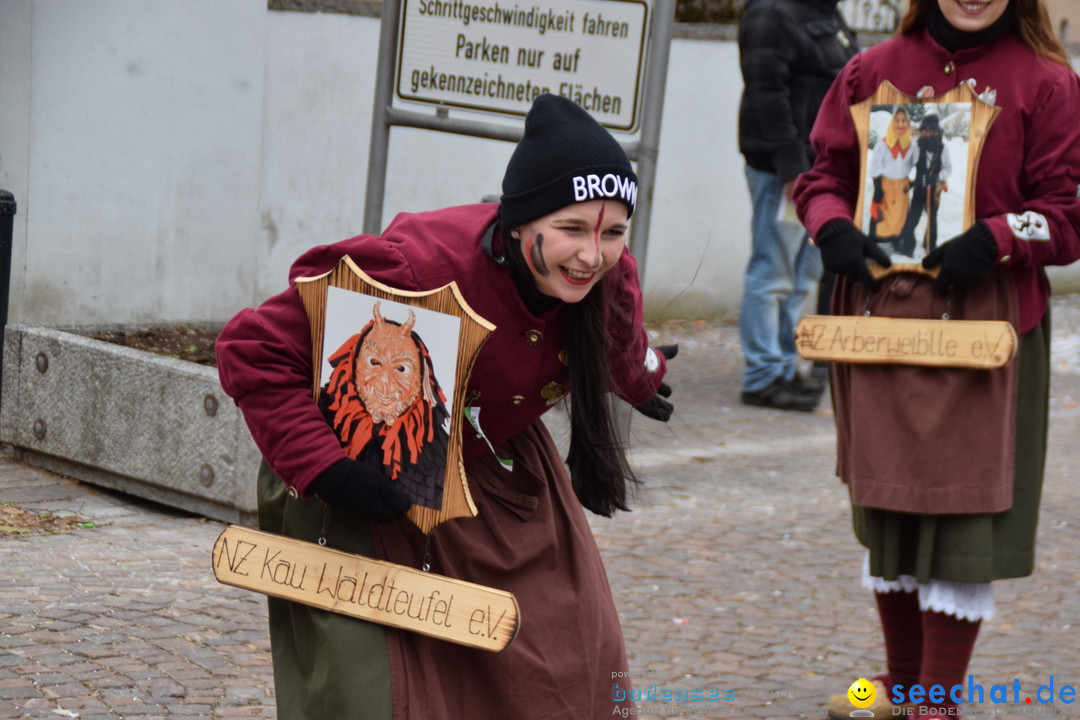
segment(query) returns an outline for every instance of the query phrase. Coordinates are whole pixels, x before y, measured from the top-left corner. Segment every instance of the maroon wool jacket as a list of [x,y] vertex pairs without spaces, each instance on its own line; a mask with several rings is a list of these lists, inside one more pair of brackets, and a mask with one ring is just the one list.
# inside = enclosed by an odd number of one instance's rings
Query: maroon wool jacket
[[[868,98],[885,79],[908,95],[915,96],[926,85],[938,96],[971,79],[977,93],[996,90],[996,103],[1001,109],[986,138],[977,173],[975,218],[985,220],[996,238],[1000,261],[1012,271],[1019,307],[1018,333],[1027,333],[1044,314],[1050,289],[1043,266],[1068,264],[1080,258],[1080,126],[1075,119],[1080,111],[1080,77],[1067,67],[1038,57],[1014,32],[989,45],[953,53],[939,46],[925,29],[876,45],[851,59],[826,96],[810,138],[817,156],[813,169],[799,177],[794,194],[800,217],[813,237],[828,220],[853,217],[858,192],[860,155],[849,107]],[[1048,239],[1026,234],[1023,213],[1040,213],[1049,223]]]
[[[310,483],[332,464],[346,457],[339,441],[312,399],[312,352],[307,318],[294,283],[296,278],[328,273],[347,254],[369,276],[396,289],[415,291],[435,290],[455,280],[468,306],[497,327],[480,350],[468,386],[469,405],[480,407],[479,425],[495,447],[533,423],[558,400],[547,397],[554,386],[569,389],[569,372],[558,356],[562,348],[560,305],[536,317],[523,304],[507,270],[482,251],[482,236],[496,220],[499,205],[490,203],[397,216],[380,236],[363,235],[308,251],[291,266],[290,288],[254,309],[241,310],[226,326],[216,343],[221,385],[240,407],[256,444],[277,476],[304,495]],[[610,315],[612,391],[632,404],[642,404],[653,396],[667,369],[663,355],[655,353],[660,365],[650,372],[644,365],[649,341],[643,326],[642,298],[634,258],[626,250],[604,279],[620,311]],[[464,434],[463,460],[466,464],[491,451],[470,427]],[[495,233],[496,255],[501,248],[501,238]]]

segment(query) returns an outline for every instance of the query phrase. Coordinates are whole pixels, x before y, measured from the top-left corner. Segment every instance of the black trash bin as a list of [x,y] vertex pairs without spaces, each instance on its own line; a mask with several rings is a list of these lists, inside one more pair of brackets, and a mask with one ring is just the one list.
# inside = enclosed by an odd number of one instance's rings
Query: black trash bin
[[[13,219],[16,213],[16,202],[13,194],[0,188],[0,368],[2,364],[4,343],[4,332],[7,322],[9,306],[13,224]],[[2,372],[0,372],[0,387],[2,387]]]

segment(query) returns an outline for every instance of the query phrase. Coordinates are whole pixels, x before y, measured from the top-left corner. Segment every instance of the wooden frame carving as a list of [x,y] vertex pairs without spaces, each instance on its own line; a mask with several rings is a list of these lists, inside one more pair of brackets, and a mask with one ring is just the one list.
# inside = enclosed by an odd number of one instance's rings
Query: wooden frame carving
[[[936,269],[925,270],[920,259],[933,248],[963,232],[975,222],[975,193],[978,164],[986,134],[1001,109],[982,100],[968,83],[963,84],[938,97],[911,98],[885,80],[870,98],[850,107],[861,151],[858,197],[853,220],[858,227],[889,253],[893,264],[888,268],[872,262],[869,267],[876,278],[899,271],[936,275]],[[921,150],[920,125],[929,141],[936,127],[943,141],[941,150]],[[892,118],[900,113],[908,118],[907,146],[897,137]]]
[[[1001,109],[981,99],[966,82],[939,97],[912,98],[885,80],[871,97],[850,107],[860,151],[859,192],[852,222],[890,254],[891,267],[868,263],[872,275],[878,279],[893,273],[908,272],[936,276],[939,268],[923,269],[921,258],[975,223],[975,197],[978,163],[987,132]],[[1007,321],[967,321],[858,316],[811,315],[801,319],[796,330],[796,346],[801,358],[818,361],[948,367],[991,370],[1003,367],[1015,357],[1018,342],[1015,330]]]
[[[345,256],[332,271],[318,277],[300,278],[295,281],[310,322],[313,357],[313,397],[318,403],[332,376],[330,357],[335,353],[339,365],[350,347],[359,359],[364,332],[373,333],[380,322],[413,340],[410,346],[419,350],[419,367],[411,369],[424,376],[419,391],[425,400],[418,396],[412,408],[428,408],[400,413],[399,421],[387,420],[384,425],[402,426],[408,413],[428,437],[446,434],[430,445],[433,458],[442,465],[431,471],[432,457],[422,458],[426,470],[412,473],[427,490],[416,490],[406,481],[406,473],[417,466],[419,429],[402,430],[408,437],[389,450],[389,441],[370,435],[372,425],[378,425],[377,415],[366,415],[361,381],[355,382],[350,401],[357,410],[349,424],[342,421],[338,429],[341,438],[345,427],[364,425],[369,432],[355,443],[354,452],[376,453],[385,465],[392,455],[392,474],[415,499],[407,516],[427,535],[441,522],[457,517],[470,517],[478,514],[468,487],[461,456],[462,434],[466,425],[465,406],[466,385],[477,353],[495,327],[468,307],[455,282],[433,291],[416,292],[393,289],[366,275],[351,258]],[[351,370],[340,372],[341,385],[361,376]],[[324,409],[324,414],[340,418],[343,411]],[[422,424],[434,416],[435,422],[430,428]],[[449,385],[438,385],[438,379],[446,384],[448,375],[454,379]],[[438,408],[442,397],[450,407]],[[344,406],[345,399],[338,399],[336,407]],[[364,450],[364,438],[371,438]],[[355,359],[357,370],[362,360]],[[445,458],[440,450],[445,444]]]

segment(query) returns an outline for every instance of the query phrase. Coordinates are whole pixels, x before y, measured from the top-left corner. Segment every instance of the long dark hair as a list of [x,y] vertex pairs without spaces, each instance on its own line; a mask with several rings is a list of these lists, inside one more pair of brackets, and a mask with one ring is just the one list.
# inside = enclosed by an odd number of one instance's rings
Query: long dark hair
[[571,438],[566,460],[575,492],[582,505],[597,514],[610,518],[616,510],[628,511],[627,490],[640,483],[626,458],[625,445],[619,433],[610,392],[608,317],[619,310],[615,303],[608,302],[607,276],[579,302],[563,306],[564,346],[568,356],[571,387],[570,404]]
[[[1054,33],[1047,9],[1041,0],[1010,0],[1016,19],[1016,28],[1023,41],[1039,56],[1071,68],[1070,59],[1059,39]],[[896,35],[908,35],[925,26],[930,12],[937,6],[937,0],[909,0],[909,7],[901,19]]]

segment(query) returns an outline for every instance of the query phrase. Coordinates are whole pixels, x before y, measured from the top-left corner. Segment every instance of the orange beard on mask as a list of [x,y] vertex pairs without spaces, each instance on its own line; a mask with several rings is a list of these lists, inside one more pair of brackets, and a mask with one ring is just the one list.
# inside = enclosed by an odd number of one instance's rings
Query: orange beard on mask
[[370,443],[378,438],[377,459],[392,480],[403,481],[403,487],[414,496],[414,502],[430,507],[441,507],[442,479],[446,458],[447,433],[442,425],[446,417],[445,396],[435,380],[430,357],[422,341],[411,332],[415,319],[412,311],[404,325],[382,319],[377,302],[374,308],[374,319],[330,356],[331,374],[319,403],[349,458],[359,459],[362,453],[371,458]]

